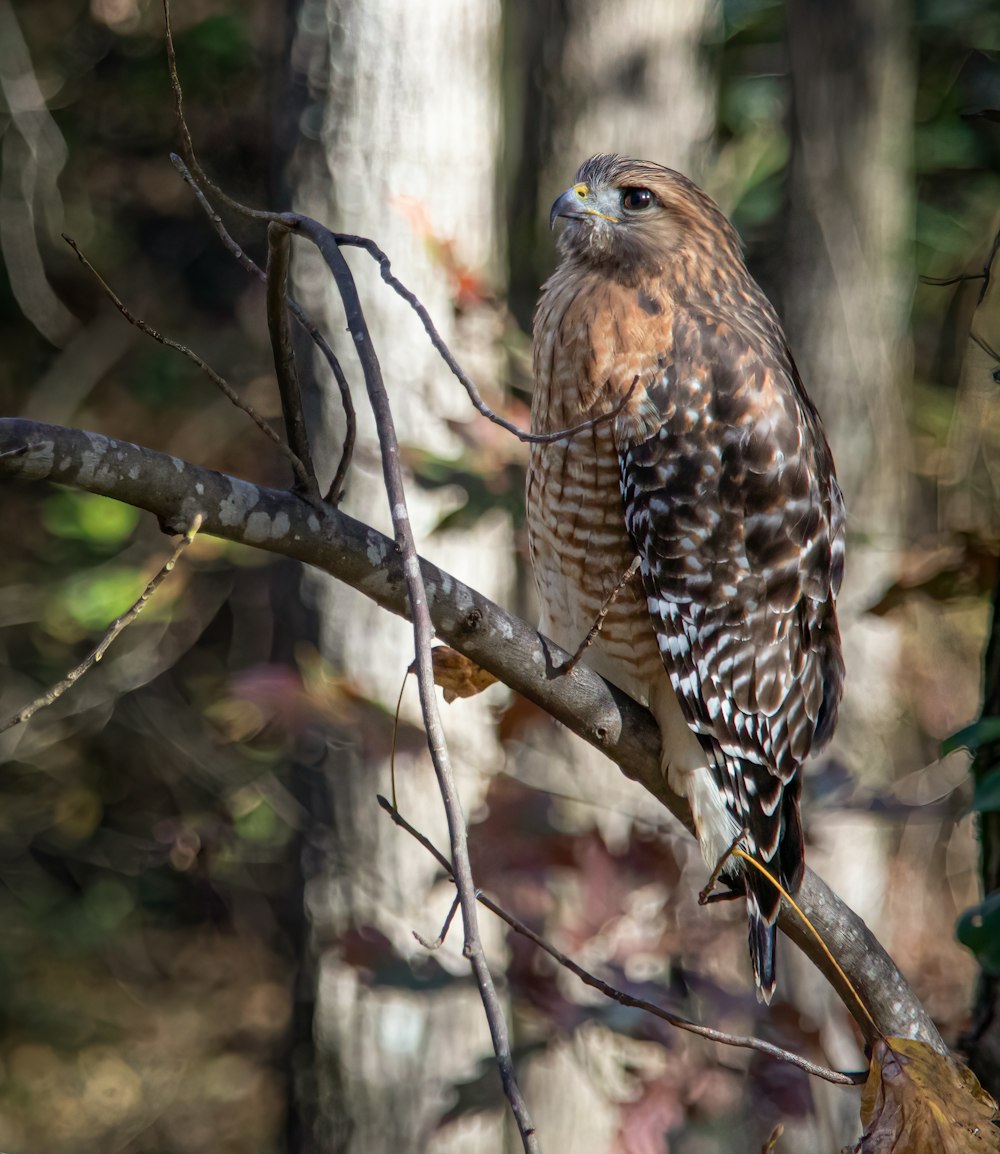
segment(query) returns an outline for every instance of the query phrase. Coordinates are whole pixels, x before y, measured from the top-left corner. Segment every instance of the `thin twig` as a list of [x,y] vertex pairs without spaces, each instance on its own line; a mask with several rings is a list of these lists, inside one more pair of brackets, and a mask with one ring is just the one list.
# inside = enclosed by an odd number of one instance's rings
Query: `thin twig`
[[452,922],[460,904],[460,895],[456,888],[456,893],[440,933],[437,938],[432,941],[428,940],[416,931],[412,931],[414,938],[427,950],[433,952],[440,948],[446,938]]
[[[319,249],[332,273],[343,301],[348,324],[363,371],[379,437],[384,476],[397,547],[402,557],[416,650],[418,687],[429,747],[447,817],[465,930],[464,954],[469,958],[476,979],[491,1033],[503,1087],[516,1122],[526,1154],[538,1154],[537,1134],[515,1077],[507,1028],[479,936],[474,885],[469,861],[465,823],[435,698],[431,653],[433,633],[424,583],[407,510],[394,423],[380,368],[349,266],[330,232],[315,222],[295,214],[260,213],[243,209],[217,189],[224,201],[252,218],[282,223],[308,237]],[[196,176],[211,187],[215,187],[199,168],[183,112],[183,95],[177,71],[169,19],[169,0],[163,0],[168,50],[168,62],[186,161]]]
[[265,419],[250,405],[242,400],[223,377],[190,348],[162,334],[146,322],[132,313],[97,271],[72,237],[62,234],[65,241],[73,250],[81,263],[95,279],[102,290],[126,321],[157,342],[178,352],[197,366],[226,397],[231,403],[247,415],[289,461],[300,483],[307,487],[309,476],[302,462]]
[[978,296],[977,307],[982,304],[990,285],[992,274],[992,265],[1000,247],[1000,228],[994,235],[987,259],[981,272],[974,274],[958,274],[948,277],[940,277],[919,276],[920,282],[931,286],[941,287],[948,286],[966,281],[979,280],[983,282]]
[[934,277],[925,275],[921,275],[917,278],[923,284],[935,287],[944,287],[968,281],[979,280],[984,279],[984,273],[978,273],[974,274],[959,274],[947,277]]
[[[574,426],[547,434],[533,434],[502,418],[485,404],[476,385],[460,366],[434,325],[425,307],[416,295],[392,274],[389,258],[371,239],[349,234],[336,234],[337,243],[363,248],[379,265],[383,280],[415,310],[435,348],[453,374],[465,388],[474,406],[480,414],[509,432],[523,442],[544,444],[564,440],[613,420],[626,406],[637,384],[636,380],[629,391],[612,410]],[[281,214],[244,205],[227,194],[206,174],[198,161],[183,110],[183,93],[177,69],[170,20],[170,1],[163,0],[169,75],[174,96],[176,116],[179,125],[183,157],[190,171],[187,178],[193,187],[192,172],[199,183],[206,186],[232,210],[249,219],[270,222],[287,222],[298,214]]]
[[[515,916],[480,892],[477,896],[480,903],[589,986],[622,1005],[645,1011],[678,1028],[720,1043],[739,1048],[751,1049],[789,1063],[832,1083],[849,1086],[858,1085],[866,1080],[867,1074],[846,1074],[820,1065],[766,1041],[752,1036],[734,1035],[695,1023],[644,999],[634,997],[609,984],[577,964]],[[450,863],[428,838],[413,827],[386,798],[380,795],[376,798],[380,806],[395,822],[430,852],[450,877],[454,877]]]
[[[725,868],[739,846],[740,842],[747,836],[748,828],[745,824],[736,837],[716,863],[708,880],[698,896],[698,902],[701,906],[712,904],[713,896],[712,891]],[[728,899],[731,895],[725,893],[724,898]],[[740,896],[738,893],[731,896]]]
[[[266,271],[266,285],[267,319],[275,369],[289,446],[301,462],[307,475],[303,489],[315,499],[319,496],[304,417],[301,394],[289,329],[286,296],[290,250],[289,232],[273,222],[267,227],[268,257]],[[299,485],[303,487],[303,481],[299,477]]]
[[642,559],[637,555],[633,560],[629,567],[605,600],[591,628],[570,659],[556,671],[558,675],[563,676],[572,672],[601,631],[608,613],[612,605],[626,585],[638,572]]
[[986,340],[974,332],[970,328],[969,338],[985,352],[996,362],[1000,362],[1000,355],[990,345]]
[[173,569],[185,549],[190,545],[201,526],[204,517],[201,513],[197,513],[169,559],[147,585],[142,594],[125,613],[116,619],[107,630],[98,645],[62,680],[20,710],[0,725],[0,733],[28,720],[41,709],[54,703],[94,665],[100,661],[112,643],[139,615],[158,588]]
[[[356,416],[349,384],[338,359],[329,343],[295,298],[287,294],[287,306],[301,328],[306,332],[326,361],[337,384],[345,417],[345,432],[341,457],[333,480],[325,497],[325,502],[336,505],[342,496],[344,483],[351,463],[356,440]],[[245,269],[263,283],[267,281],[266,273],[253,260],[228,232],[222,219],[181,157],[171,153],[171,161],[192,191],[226,249],[234,256]]]
[[629,402],[637,386],[639,378],[634,379],[629,390],[611,411],[586,420],[576,425],[545,434],[529,432],[500,416],[484,402],[474,381],[465,373],[436,328],[426,308],[415,294],[404,285],[391,271],[391,263],[385,252],[371,239],[351,234],[335,233],[337,244],[361,248],[369,254],[379,266],[381,277],[417,314],[432,344],[452,373],[465,389],[473,405],[480,414],[512,434],[521,442],[544,444],[570,439],[578,434],[614,420]]
[[431,651],[434,631],[407,508],[394,422],[379,363],[349,266],[331,232],[310,218],[287,214],[282,217],[317,246],[333,275],[344,306],[348,326],[363,372],[379,438],[385,484],[397,548],[401,555],[414,632],[418,688],[428,744],[448,822],[457,887],[461,901],[465,938],[463,953],[470,960],[489,1026],[504,1091],[510,1104],[526,1154],[538,1154],[537,1134],[515,1076],[507,1027],[482,945],[476,910],[476,893],[468,853],[466,825],[436,701]]
[[[474,381],[458,363],[418,297],[393,273],[390,260],[373,240],[347,233],[335,234],[338,244],[362,248],[376,261],[383,280],[414,310],[439,355],[466,391],[476,411],[523,442],[541,444],[563,441],[615,419],[630,401],[639,381],[637,376],[631,387],[611,411],[564,429],[556,429],[554,433],[530,433],[502,417],[485,403]],[[174,105],[181,136],[181,149],[188,171],[184,176],[193,188],[196,181],[207,187],[235,212],[251,220],[265,220],[269,223],[285,223],[291,226],[296,213],[284,213],[252,208],[235,200],[214,182],[199,164],[183,108],[183,93],[176,63],[170,17],[170,0],[163,0],[164,20],[166,28],[167,66],[174,95]],[[181,172],[183,165],[178,157],[171,157]]]

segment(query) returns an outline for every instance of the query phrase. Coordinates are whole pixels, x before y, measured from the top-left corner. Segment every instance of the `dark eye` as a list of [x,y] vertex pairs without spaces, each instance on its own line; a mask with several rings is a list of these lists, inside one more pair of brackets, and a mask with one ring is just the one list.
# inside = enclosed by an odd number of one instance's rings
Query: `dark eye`
[[626,188],[622,194],[622,204],[625,209],[632,211],[641,211],[650,208],[655,202],[655,197],[649,189],[643,188]]

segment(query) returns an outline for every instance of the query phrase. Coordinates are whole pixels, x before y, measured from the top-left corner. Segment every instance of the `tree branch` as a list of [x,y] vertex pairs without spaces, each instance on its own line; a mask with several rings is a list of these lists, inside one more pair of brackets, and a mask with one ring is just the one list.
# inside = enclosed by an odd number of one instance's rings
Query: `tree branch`
[[297,473],[298,485],[314,499],[319,497],[302,403],[302,399],[289,328],[286,295],[290,253],[290,238],[287,230],[276,224],[270,224],[267,231],[268,251],[266,274],[267,317],[276,375],[288,442],[292,451],[302,464],[305,477]]
[[[833,1084],[848,1086],[863,1084],[867,1078],[866,1072],[856,1075],[839,1072],[813,1062],[774,1044],[753,1036],[736,1035],[696,1023],[647,1000],[633,996],[609,984],[581,966],[534,931],[526,924],[480,891],[476,899],[486,908],[576,976],[585,984],[624,1006],[643,1010],[677,1028],[725,1045],[754,1050],[790,1064]],[[408,822],[394,805],[380,795],[377,799],[380,806],[391,818],[395,824],[406,831],[430,853],[453,880],[454,874],[451,865],[429,839]],[[429,950],[437,948],[447,929],[447,921],[443,932],[434,944],[415,934],[419,943]]]
[[[377,430],[385,485],[397,549],[402,560],[408,612],[413,624],[417,682],[427,741],[447,818],[455,884],[458,891],[464,924],[464,956],[469,960],[487,1018],[504,1092],[509,1102],[526,1154],[538,1154],[536,1130],[515,1075],[507,1025],[484,952],[479,930],[476,891],[468,852],[467,829],[440,717],[432,667],[431,645],[434,633],[427,602],[427,594],[407,508],[395,425],[378,358],[350,269],[330,231],[304,216],[299,227],[319,249],[333,276],[344,307],[348,328],[361,366]],[[269,225],[269,239],[277,226]]]
[[[170,531],[184,531],[196,512],[204,512],[203,532],[262,548],[318,567],[364,593],[389,611],[405,616],[409,613],[402,561],[391,539],[334,509],[319,511],[291,493],[268,489],[143,448],[92,433],[8,417],[0,420],[0,476],[52,481],[112,497],[154,513]],[[668,789],[659,766],[659,733],[652,714],[582,665],[563,677],[557,670],[570,657],[534,629],[425,560],[420,562],[430,616],[438,636],[532,701],[611,758],[691,829],[688,805]],[[893,962],[863,921],[808,869],[796,899],[862,998],[876,1023],[874,1027],[858,1012],[850,995],[809,933],[792,912],[783,909],[778,925],[830,980],[869,1041],[881,1035],[916,1038],[947,1054],[941,1036]]]

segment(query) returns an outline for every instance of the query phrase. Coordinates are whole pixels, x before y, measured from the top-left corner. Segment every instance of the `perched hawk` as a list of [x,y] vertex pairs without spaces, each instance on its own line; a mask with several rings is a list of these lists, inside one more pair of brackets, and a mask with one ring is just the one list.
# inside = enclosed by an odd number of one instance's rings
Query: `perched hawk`
[[[575,183],[552,206],[551,223],[565,217],[559,268],[544,287],[535,318],[532,429],[547,434],[612,412],[631,394],[617,415],[569,438],[532,445],[527,490],[530,549],[542,610],[541,630],[574,652],[638,555],[641,573],[616,596],[586,661],[606,678],[650,707],[661,727],[663,768],[671,787],[690,802],[705,860],[713,868],[745,829],[741,846],[793,892],[801,881],[805,859],[799,809],[802,761],[829,738],[835,724],[844,674],[835,604],[844,561],[844,505],[820,421],[795,367],[776,314],[743,264],[737,233],[713,201],[684,176],[653,163],[598,155],[581,166]],[[758,871],[732,858],[727,869],[743,874],[749,921],[749,943],[759,997],[769,1002],[775,983],[775,928],[780,896]]]

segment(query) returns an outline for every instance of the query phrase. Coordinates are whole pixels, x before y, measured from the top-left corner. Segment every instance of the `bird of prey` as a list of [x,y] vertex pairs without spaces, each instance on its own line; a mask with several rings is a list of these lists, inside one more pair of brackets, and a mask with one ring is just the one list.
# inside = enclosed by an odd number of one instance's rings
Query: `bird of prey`
[[[786,343],[778,317],[743,263],[738,235],[716,204],[685,176],[654,163],[601,154],[583,163],[572,186],[552,205],[551,224],[563,217],[559,266],[543,288],[534,323],[532,431],[545,434],[606,418],[552,443],[532,443],[527,486],[528,538],[545,633],[572,653],[605,609],[602,628],[585,659],[596,671],[651,708],[661,730],[663,770],[672,789],[688,798],[705,861],[714,868],[736,844],[793,892],[805,869],[800,804],[802,763],[832,735],[845,678],[835,601],[843,574],[845,511],[829,446]],[[750,952],[759,999],[770,1001],[775,985],[775,925],[781,896],[762,874],[735,856],[725,868],[746,893]],[[637,557],[639,574],[608,602]]]

